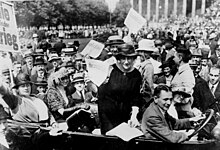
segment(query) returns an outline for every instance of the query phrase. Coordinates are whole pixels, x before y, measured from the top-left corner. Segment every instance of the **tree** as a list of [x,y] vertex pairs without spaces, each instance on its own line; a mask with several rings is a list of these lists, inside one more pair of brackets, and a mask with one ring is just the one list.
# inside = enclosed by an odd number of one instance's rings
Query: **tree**
[[120,0],[116,5],[116,7],[114,11],[113,10],[112,18],[112,22],[118,26],[122,26],[120,27],[124,26],[124,21],[131,7],[130,1],[128,0]]

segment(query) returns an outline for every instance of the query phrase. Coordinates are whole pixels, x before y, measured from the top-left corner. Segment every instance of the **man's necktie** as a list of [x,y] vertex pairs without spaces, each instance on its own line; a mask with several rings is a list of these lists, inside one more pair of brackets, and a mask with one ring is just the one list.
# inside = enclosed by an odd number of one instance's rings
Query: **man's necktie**
[[84,102],[84,99],[82,91],[80,91],[81,98]]
[[212,85],[211,90],[211,91],[214,95],[214,85]]

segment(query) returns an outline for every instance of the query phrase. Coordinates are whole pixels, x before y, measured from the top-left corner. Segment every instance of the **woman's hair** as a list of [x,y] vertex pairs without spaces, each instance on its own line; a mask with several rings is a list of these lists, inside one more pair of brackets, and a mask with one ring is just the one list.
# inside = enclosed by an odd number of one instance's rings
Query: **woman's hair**
[[48,87],[55,87],[59,85],[60,85],[60,80],[62,77],[69,76],[68,70],[64,67],[61,67],[58,71],[54,72],[49,76],[48,81]]

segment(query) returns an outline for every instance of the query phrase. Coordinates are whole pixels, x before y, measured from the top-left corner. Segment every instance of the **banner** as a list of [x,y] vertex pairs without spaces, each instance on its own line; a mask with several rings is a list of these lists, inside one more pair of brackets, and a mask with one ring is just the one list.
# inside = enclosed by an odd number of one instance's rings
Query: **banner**
[[85,47],[82,51],[81,54],[85,56],[87,56],[87,55],[93,58],[97,58],[101,53],[104,47],[104,44],[101,43],[94,40],[90,40],[90,41]]
[[19,50],[19,39],[17,27],[15,16],[14,5],[10,3],[2,1],[0,1],[0,49],[1,51],[14,52],[18,52]]
[[146,23],[146,19],[144,18],[132,8],[129,10],[129,11],[127,16],[124,22],[124,24],[128,27],[132,34],[133,33],[137,33],[139,29],[140,30]]

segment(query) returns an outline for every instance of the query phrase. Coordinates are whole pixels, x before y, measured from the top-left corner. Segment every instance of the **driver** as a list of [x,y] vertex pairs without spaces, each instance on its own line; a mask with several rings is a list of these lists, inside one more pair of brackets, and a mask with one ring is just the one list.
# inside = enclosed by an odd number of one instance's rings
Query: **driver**
[[187,139],[189,135],[193,132],[185,132],[175,131],[173,130],[191,129],[193,128],[193,124],[198,121],[205,118],[205,116],[198,116],[190,118],[184,119],[176,119],[170,116],[167,112],[171,104],[171,100],[173,99],[173,95],[170,88],[166,85],[164,84],[160,84],[155,88],[154,95],[154,100],[150,105],[145,111],[142,118],[141,128],[145,136],[149,139],[155,138],[155,137],[165,141],[174,143],[178,143],[182,142]]

